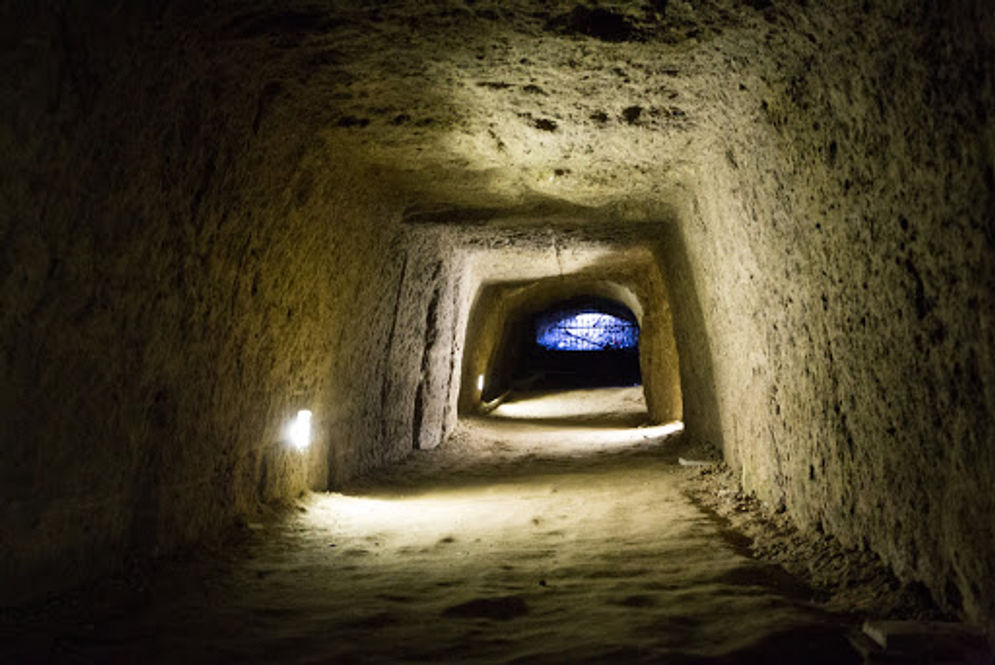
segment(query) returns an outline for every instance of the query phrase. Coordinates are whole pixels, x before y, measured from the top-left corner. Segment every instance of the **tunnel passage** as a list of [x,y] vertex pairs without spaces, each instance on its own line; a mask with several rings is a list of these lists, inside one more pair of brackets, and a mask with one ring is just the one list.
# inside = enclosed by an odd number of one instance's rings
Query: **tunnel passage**
[[608,299],[579,297],[550,307],[521,319],[524,324],[510,342],[515,345],[511,354],[514,358],[510,388],[517,390],[552,390],[617,386],[632,386],[641,384],[639,361],[639,325],[634,314],[625,305]]
[[[461,364],[458,414],[489,413],[515,392],[639,386],[629,391],[645,404],[644,421],[665,423],[683,419],[682,385],[667,276],[659,254],[641,236],[647,229],[634,230],[631,238],[600,238],[588,233],[563,232],[550,247],[548,232],[533,237],[518,229],[500,249],[482,249],[468,258],[468,271],[477,287],[468,308]],[[570,247],[569,254],[555,248]]]
[[[995,4],[988,2],[728,2],[610,3],[618,31],[590,30],[591,12],[562,3],[380,3],[287,3],[122,3],[110,13],[95,3],[6,3],[0,112],[4,210],[0,218],[0,410],[3,416],[0,583],[6,598],[31,596],[128,561],[143,533],[161,553],[209,537],[265,501],[292,497],[397,459],[456,411],[433,397],[452,375],[464,412],[478,404],[477,378],[487,372],[491,341],[436,363],[464,335],[426,333],[430,319],[463,321],[477,285],[570,276],[582,268],[560,236],[570,223],[533,218],[535,254],[490,251],[519,239],[494,235],[495,210],[553,200],[571,206],[580,226],[608,237],[624,220],[673,219],[672,229],[643,227],[681,261],[667,260],[683,386],[668,386],[672,358],[657,354],[641,365],[648,406],[656,419],[683,412],[689,434],[708,432],[745,488],[798,523],[882,556],[903,580],[924,584],[948,609],[995,627],[995,428],[995,251],[995,123]],[[458,219],[479,231],[482,268],[450,289],[401,233],[410,208],[444,212],[462,206],[473,212]],[[283,420],[300,409],[314,409],[314,442],[306,454],[288,450],[279,437]],[[641,323],[640,356],[649,349],[655,308]],[[494,300],[498,328],[514,303]],[[615,272],[619,284],[642,283]]]

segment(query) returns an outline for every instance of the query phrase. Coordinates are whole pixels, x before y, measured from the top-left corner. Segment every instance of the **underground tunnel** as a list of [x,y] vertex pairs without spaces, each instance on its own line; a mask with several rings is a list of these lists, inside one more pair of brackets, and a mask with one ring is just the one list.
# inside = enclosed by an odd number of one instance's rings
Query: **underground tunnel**
[[324,2],[247,0],[0,3],[0,432],[0,662],[595,662],[748,663],[990,662],[995,628],[995,8],[986,0],[784,0]]

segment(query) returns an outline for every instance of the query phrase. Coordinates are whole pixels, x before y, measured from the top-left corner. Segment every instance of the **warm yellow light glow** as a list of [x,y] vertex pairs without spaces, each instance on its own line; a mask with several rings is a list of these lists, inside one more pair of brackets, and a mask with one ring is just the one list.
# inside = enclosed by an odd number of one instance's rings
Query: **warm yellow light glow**
[[[564,467],[555,464],[533,474],[464,478],[464,482],[417,483],[410,491],[402,487],[384,487],[354,495],[331,493],[315,495],[303,518],[309,527],[331,531],[340,552],[346,546],[342,534],[357,533],[356,547],[369,548],[371,534],[376,534],[376,540],[390,540],[405,557],[424,548],[452,547],[447,565],[454,565],[472,549],[486,557],[495,543],[510,539],[529,539],[524,534],[535,533],[538,514],[546,520],[564,520],[586,530],[592,520],[604,519],[606,524],[617,524],[615,500],[577,502],[570,498],[560,509],[550,506],[571,495],[557,492],[558,488],[584,486],[596,496],[620,490],[615,476],[585,471],[575,476],[556,471]],[[642,437],[680,431],[684,426],[678,422],[657,427],[605,429],[551,428],[545,433],[541,427],[498,426],[491,418],[462,423],[472,439],[482,446],[477,454],[492,448],[493,443],[500,442],[502,459],[533,457],[547,461],[560,457],[580,457],[649,443]],[[625,471],[625,479],[639,472],[637,464]],[[398,566],[411,565],[398,559]],[[647,518],[657,513],[646,511]]]
[[312,412],[309,410],[299,410],[295,420],[288,428],[287,436],[290,442],[293,447],[299,450],[303,450],[309,446],[311,441],[311,426]]
[[477,389],[482,392],[484,387],[484,377],[482,374],[478,376],[477,383]]
[[455,545],[451,556],[457,560],[467,555],[467,543],[485,538],[491,541],[497,533],[526,533],[532,525],[533,512],[506,511],[508,502],[515,506],[528,498],[520,496],[521,487],[498,482],[490,486],[424,492],[417,495],[379,496],[350,496],[334,493],[316,496],[304,518],[309,527],[333,531],[339,539],[342,533],[375,533],[402,548],[422,548],[437,545],[440,539],[458,534],[462,545]]
[[494,415],[505,418],[527,420],[555,418],[587,418],[595,414],[604,412],[594,400],[598,398],[598,393],[617,394],[626,396],[626,401],[611,404],[611,411],[645,415],[645,405],[640,388],[624,388],[611,391],[593,391],[553,392],[546,394],[531,395],[526,399],[505,402],[495,410]]
[[480,422],[480,427],[493,429],[504,445],[510,445],[519,448],[534,448],[544,454],[556,455],[561,454],[573,455],[600,450],[616,450],[623,447],[658,443],[685,430],[683,422],[677,421],[653,425],[645,424],[648,417],[640,386],[618,388],[565,391],[514,396],[494,409],[486,420]]

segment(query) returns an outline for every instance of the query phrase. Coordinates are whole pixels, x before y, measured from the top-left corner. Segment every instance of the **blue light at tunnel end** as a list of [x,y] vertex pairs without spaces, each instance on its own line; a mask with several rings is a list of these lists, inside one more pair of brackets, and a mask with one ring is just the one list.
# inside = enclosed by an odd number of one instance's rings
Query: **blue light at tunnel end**
[[545,349],[555,351],[606,351],[634,349],[638,347],[639,328],[635,322],[596,310],[564,311],[541,317],[536,324],[536,344]]

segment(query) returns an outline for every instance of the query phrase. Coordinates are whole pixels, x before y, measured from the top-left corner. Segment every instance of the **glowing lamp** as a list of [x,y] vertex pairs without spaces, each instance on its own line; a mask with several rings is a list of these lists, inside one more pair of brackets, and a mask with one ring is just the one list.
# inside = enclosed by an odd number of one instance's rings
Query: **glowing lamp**
[[484,387],[484,375],[480,374],[482,375],[478,375],[477,384],[477,389],[482,392]]
[[297,412],[296,419],[290,426],[288,430],[288,434],[291,445],[298,450],[302,450],[308,447],[311,441],[311,426],[312,412],[309,410],[301,410]]

